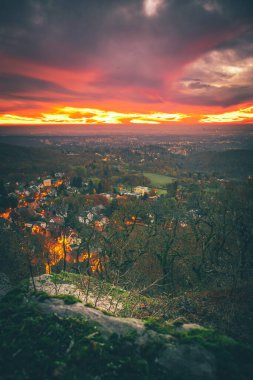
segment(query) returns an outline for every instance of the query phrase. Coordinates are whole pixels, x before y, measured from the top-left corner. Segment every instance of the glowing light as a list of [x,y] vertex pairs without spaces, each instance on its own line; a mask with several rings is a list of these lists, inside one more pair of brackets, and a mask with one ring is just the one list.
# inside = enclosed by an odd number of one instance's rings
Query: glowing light
[[39,116],[35,118],[8,114],[0,115],[0,124],[121,124],[130,123],[137,124],[135,123],[144,124],[157,124],[171,122],[178,122],[191,116],[183,113],[164,113],[160,112],[146,113],[125,113],[113,111],[102,110],[94,108],[63,107],[61,108],[57,108],[51,113],[43,113]]
[[61,179],[57,180],[53,185],[53,187],[58,187],[63,184],[63,180]]
[[207,123],[219,123],[240,122],[253,122],[253,106],[246,108],[237,110],[237,111],[228,112],[220,114],[212,114],[204,115],[200,121],[200,122]]
[[137,225],[144,226],[144,223],[140,221],[139,222],[136,215],[132,215],[134,216],[131,216],[131,220],[129,220],[125,221],[125,225]]
[[46,275],[47,274],[51,274],[51,266],[49,264],[45,264]]
[[8,210],[2,213],[0,213],[0,218],[2,218],[8,220],[10,218],[10,214],[12,210],[10,207]]
[[41,118],[35,118],[23,116],[14,115],[10,114],[3,114],[5,115],[0,115],[0,124],[22,124],[20,125],[27,124],[41,124],[42,122]]
[[[79,262],[82,262],[89,261],[89,265],[92,272],[100,272],[104,270],[104,265],[107,260],[108,262],[108,258],[100,258],[99,254],[96,252],[92,252],[88,253],[87,251],[83,252],[82,252],[78,259]],[[76,262],[76,260],[73,261]]]
[[68,240],[64,234],[63,234],[56,240],[51,240],[47,241],[46,246],[49,252],[48,262],[46,268],[47,273],[51,273],[51,267],[57,265],[64,257],[64,250],[65,248],[66,255],[71,253],[71,248]]
[[[206,114],[202,115],[196,114],[189,114],[180,112],[174,113],[157,112],[143,113],[133,113],[110,111],[93,108],[65,107],[55,108],[52,113],[44,113],[35,118],[29,118],[21,116],[11,115],[0,115],[0,124],[38,124],[42,125],[65,124],[77,125],[84,124],[90,125],[95,124],[158,124],[179,123],[187,119],[188,123],[194,122],[207,123],[251,122],[253,121],[253,106],[250,107],[228,112],[217,114]],[[51,186],[58,187],[63,182],[60,180]],[[37,199],[41,199],[42,195]]]
[[32,230],[32,234],[35,234],[33,235],[38,234],[42,234],[44,233],[42,228],[38,225],[33,225]]

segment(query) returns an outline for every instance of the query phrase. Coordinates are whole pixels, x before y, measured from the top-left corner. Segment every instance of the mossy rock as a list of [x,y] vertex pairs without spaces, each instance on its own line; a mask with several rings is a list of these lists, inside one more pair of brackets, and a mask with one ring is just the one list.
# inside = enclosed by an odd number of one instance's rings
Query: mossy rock
[[52,296],[46,293],[46,292],[41,291],[39,292],[35,292],[34,295],[38,301],[42,302],[48,299],[53,298],[61,299],[63,300],[65,304],[69,305],[77,303],[82,301],[76,297],[70,294],[54,295]]
[[[0,305],[0,343],[1,353],[0,362],[2,378],[10,380],[23,379],[29,380],[38,379],[50,379],[57,378],[65,380],[73,379],[80,380],[87,379],[114,380],[118,379],[163,380],[167,379],[174,380],[222,380],[226,379],[237,380],[246,380],[252,378],[252,348],[237,342],[211,329],[178,330],[178,326],[171,326],[161,319],[155,318],[149,318],[144,323],[146,328],[126,329],[124,334],[111,333],[106,336],[101,332],[99,324],[80,315],[80,310],[85,309],[85,305],[77,303],[65,304],[65,297],[47,297],[43,293],[38,296],[44,299],[42,303],[24,289],[16,289],[4,297]],[[115,327],[128,323],[131,325],[131,319],[126,320],[103,315],[100,311],[93,309],[87,309],[90,313],[110,321],[115,320]],[[52,312],[43,314],[37,306],[45,308],[51,304],[56,305]],[[72,314],[67,317],[62,314],[57,315],[57,304],[61,310],[72,310]],[[174,336],[174,340],[161,342],[160,336],[168,337],[168,332]],[[147,338],[143,340],[144,344],[140,344],[140,337],[146,334]]]

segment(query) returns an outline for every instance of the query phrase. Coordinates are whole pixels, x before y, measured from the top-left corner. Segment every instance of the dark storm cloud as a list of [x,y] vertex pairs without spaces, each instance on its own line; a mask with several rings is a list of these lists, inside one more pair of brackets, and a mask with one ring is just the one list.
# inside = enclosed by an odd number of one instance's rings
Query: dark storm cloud
[[[16,75],[0,74],[0,92],[5,99],[27,100],[31,100],[43,102],[52,102],[52,103],[65,100],[69,102],[73,101],[90,100],[88,99],[97,100],[103,98],[103,95],[95,92],[91,93],[79,92],[70,90],[53,82],[29,77],[28,76]],[[53,94],[53,97],[49,97],[48,94],[49,93]]]
[[[91,65],[93,59],[98,60],[100,55],[104,56],[106,49],[112,42],[119,43],[128,40],[127,48],[131,50],[133,43],[139,43],[139,49],[149,39],[155,42],[154,53],[161,53],[161,49],[165,49],[164,54],[175,54],[180,60],[184,54],[181,48],[187,48],[187,44],[194,44],[198,41],[210,37],[210,41],[206,44],[207,48],[214,44],[222,42],[222,37],[213,42],[210,35],[232,31],[240,33],[241,28],[250,28],[251,19],[253,12],[252,1],[245,0],[241,2],[225,0],[219,1],[220,11],[207,12],[204,7],[206,3],[212,3],[212,1],[198,0],[168,0],[161,13],[156,17],[144,17],[142,1],[120,0],[82,0],[2,0],[0,22],[1,26],[0,35],[2,52],[33,59],[53,65],[72,68],[81,66]],[[201,47],[196,46],[195,49],[205,50],[205,46]]]
[[29,77],[26,76],[16,75],[0,74],[0,89],[1,93],[11,94],[16,93],[31,93],[45,91],[52,91],[57,93],[74,94],[74,92],[67,89],[52,82]]
[[[215,49],[221,52],[231,49],[244,59],[250,56],[250,49],[253,39],[250,32],[253,28],[253,0],[238,1],[232,0],[164,0],[160,10],[152,14],[144,13],[143,0],[1,0],[0,25],[0,54],[50,67],[62,68],[72,71],[98,70],[99,76],[87,83],[92,89],[75,92],[50,81],[15,75],[7,74],[0,76],[2,97],[28,96],[34,91],[50,91],[57,94],[76,99],[89,99],[88,90],[91,99],[102,99],[106,97],[123,99],[125,95],[114,90],[131,87],[133,91],[126,91],[127,99],[146,102],[162,102],[166,99],[178,101],[190,104],[194,102],[216,104],[232,104],[251,97],[251,87],[244,84],[233,86],[231,96],[227,96],[227,85],[214,94],[209,91],[210,84],[200,80],[191,83],[188,89],[193,91],[208,90],[210,95],[183,94],[179,92],[170,94],[170,85],[182,77],[185,66]],[[152,93],[144,94],[147,89]]]

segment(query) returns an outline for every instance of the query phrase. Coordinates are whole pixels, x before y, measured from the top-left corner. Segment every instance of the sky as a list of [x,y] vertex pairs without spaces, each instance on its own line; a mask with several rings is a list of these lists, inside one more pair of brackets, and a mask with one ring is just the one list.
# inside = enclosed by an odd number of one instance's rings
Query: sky
[[0,0],[0,125],[34,125],[38,124],[99,125],[132,125],[136,127],[146,125],[234,125],[253,124],[253,0],[58,0]]

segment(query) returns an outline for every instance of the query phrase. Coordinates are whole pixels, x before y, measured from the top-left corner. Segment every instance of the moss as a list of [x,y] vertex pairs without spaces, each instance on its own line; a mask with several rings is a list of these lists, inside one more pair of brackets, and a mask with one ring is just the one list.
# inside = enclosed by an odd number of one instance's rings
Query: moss
[[197,343],[207,348],[211,348],[215,349],[233,347],[237,345],[237,342],[232,338],[219,333],[216,330],[207,328],[202,328],[200,329],[193,329],[189,331],[174,331],[173,335],[179,338],[180,342],[185,343]]
[[53,283],[57,284],[66,283],[66,284],[71,283],[71,284],[75,283],[79,283],[80,279],[80,275],[68,272],[63,272],[63,271],[59,273],[52,273],[51,275],[51,279]]
[[1,301],[2,302],[5,304],[9,304],[7,303],[14,304],[12,305],[18,304],[22,302],[26,293],[26,290],[23,288],[14,288],[14,289],[5,295]]
[[180,327],[184,321],[178,320],[167,323],[159,318],[149,317],[144,322],[146,328],[153,330],[161,334],[169,334],[177,338],[177,344],[196,344],[202,346],[213,353],[216,359],[218,375],[217,379],[225,379],[236,380],[240,379],[244,380],[252,378],[253,374],[253,370],[251,362],[253,353],[253,348],[246,344],[237,341],[232,338],[222,334],[215,330],[210,328],[193,329],[188,331],[182,330]]
[[185,323],[189,323],[188,322],[184,317],[179,317],[171,321],[168,321],[171,326],[173,326],[177,327],[181,326]]
[[197,344],[202,346],[212,352],[216,359],[218,375],[218,379],[226,379],[235,380],[242,379],[244,380],[252,378],[253,374],[253,370],[251,362],[253,353],[252,347],[241,342],[236,341],[232,338],[222,334],[215,330],[210,328],[202,328],[200,329],[195,329],[188,331],[176,331],[178,330],[171,331],[172,335],[178,338],[180,344]]
[[69,305],[77,303],[81,303],[82,301],[78,298],[72,295],[68,294],[65,294],[61,295],[57,295],[52,297],[55,298],[56,298],[64,300],[64,303]]
[[188,331],[179,328],[185,323],[184,319],[179,318],[173,321],[167,322],[160,318],[156,317],[150,317],[144,320],[144,324],[147,329],[153,330],[161,334],[168,334],[172,335],[177,338],[180,343],[190,343],[188,344],[196,343],[201,345],[207,348],[214,349],[226,348],[231,347],[235,347],[238,343],[232,338],[224,335],[211,328],[206,328],[192,329]]
[[153,330],[161,334],[168,334],[171,332],[171,328],[160,318],[156,317],[150,317],[144,320],[144,324],[147,329]]
[[85,306],[90,308],[94,308],[94,307],[93,303],[89,302],[85,303]]
[[104,310],[100,308],[97,309],[100,311],[105,315],[110,316],[114,316],[114,314],[106,310]]
[[33,293],[37,300],[41,302],[42,302],[47,299],[51,298],[51,296],[45,292],[43,291],[37,291],[39,292],[35,292]]
[[66,305],[67,303],[68,305],[77,303],[82,301],[80,299],[74,296],[69,294],[55,295],[50,295],[43,291],[38,291],[40,292],[35,292],[33,293],[37,300],[41,302],[45,301],[47,299],[53,298],[62,299]]

